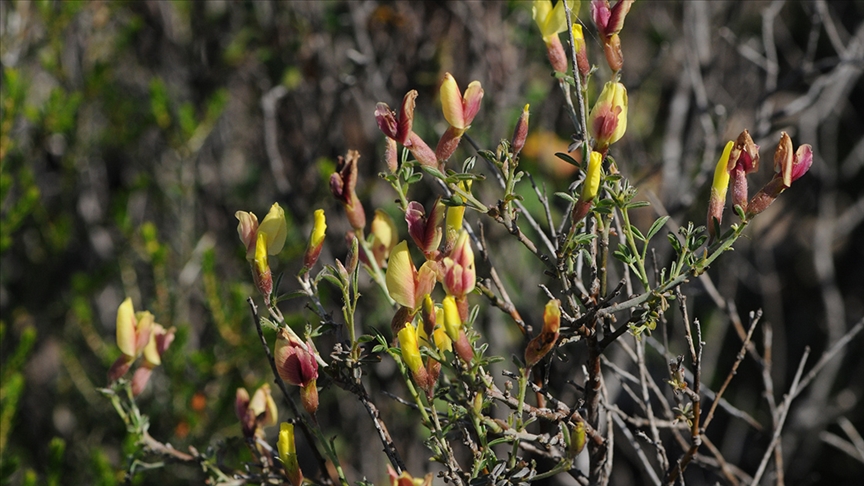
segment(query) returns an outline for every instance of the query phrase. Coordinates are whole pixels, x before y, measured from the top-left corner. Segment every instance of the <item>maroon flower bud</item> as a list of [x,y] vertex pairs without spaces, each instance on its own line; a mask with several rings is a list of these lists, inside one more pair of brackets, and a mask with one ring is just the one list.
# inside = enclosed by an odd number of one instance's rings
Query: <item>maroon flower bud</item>
[[524,146],[527,138],[529,122],[529,106],[527,103],[524,107],[515,127],[511,143],[511,147],[513,155],[518,155]]
[[356,230],[361,230],[365,227],[366,221],[365,211],[356,194],[355,189],[358,176],[358,172],[357,165],[360,155],[356,150],[349,150],[344,158],[339,156],[337,166],[337,172],[331,175],[330,184],[331,191],[335,198],[342,203],[351,226]]
[[279,376],[286,382],[292,385],[303,387],[316,380],[318,375],[318,363],[315,357],[315,352],[310,344],[302,342],[294,335],[284,328],[279,329],[274,354],[274,358]]
[[434,202],[432,211],[427,218],[424,207],[418,202],[412,200],[408,206],[405,216],[406,221],[408,224],[408,232],[414,242],[423,252],[427,260],[435,260],[438,254],[438,248],[442,238],[443,232],[441,226],[444,216],[446,207],[440,202],[440,197]]

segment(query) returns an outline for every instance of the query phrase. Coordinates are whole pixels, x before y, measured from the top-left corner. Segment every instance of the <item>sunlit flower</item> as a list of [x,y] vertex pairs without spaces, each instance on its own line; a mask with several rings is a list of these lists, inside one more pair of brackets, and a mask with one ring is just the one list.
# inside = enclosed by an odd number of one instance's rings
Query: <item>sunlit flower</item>
[[715,225],[719,226],[722,221],[722,214],[725,206],[726,194],[730,177],[728,170],[729,159],[734,145],[734,141],[728,141],[716,165],[710,194],[708,210],[707,223],[709,234],[713,240],[716,235]]
[[739,136],[731,152],[727,166],[727,170],[730,175],[732,189],[733,205],[740,206],[746,213],[748,202],[748,186],[746,178],[747,174],[757,171],[759,167],[759,147],[753,141],[748,131],[744,129]]
[[414,312],[419,308],[425,295],[430,294],[435,285],[437,273],[434,262],[427,261],[423,264],[418,272],[412,261],[406,241],[401,241],[391,252],[385,276],[386,284],[391,297],[398,303]]
[[280,424],[280,430],[277,442],[277,449],[287,477],[293,486],[300,486],[303,481],[303,475],[299,465],[295,442],[294,425],[290,423],[284,422]]
[[278,203],[274,203],[260,225],[256,216],[252,213],[244,211],[236,211],[235,216],[239,221],[237,230],[240,238],[247,250],[247,260],[253,260],[255,253],[259,234],[264,234],[266,254],[275,255],[282,251],[287,235],[287,226],[284,211]]
[[[553,8],[551,0],[534,0],[532,7],[532,16],[540,31],[547,48],[547,55],[554,70],[562,73],[567,72],[568,64],[566,54],[558,36],[559,32],[563,32],[567,29],[566,14],[563,1],[558,1]],[[571,4],[571,8],[574,12],[578,12],[580,2],[576,1]]]
[[574,226],[586,216],[592,205],[599,191],[603,156],[600,152],[591,151],[584,181],[582,183],[582,190],[579,198],[573,207],[573,211],[571,215],[571,221]]
[[575,48],[577,60],[577,68],[584,80],[589,73],[591,67],[587,57],[587,47],[583,32],[582,25],[577,22],[573,22],[572,31],[575,44]]
[[479,81],[472,81],[468,86],[463,96],[453,76],[449,73],[446,73],[440,88],[440,95],[444,117],[450,126],[440,139],[435,152],[437,160],[442,163],[449,159],[461,140],[461,137],[469,127],[479,110],[481,101],[484,93]]
[[397,243],[398,237],[398,231],[392,219],[386,212],[380,209],[376,209],[374,218],[371,224],[371,236],[372,234],[371,249],[374,257],[379,268],[383,268],[391,252]]
[[431,391],[428,374],[426,369],[423,364],[422,358],[419,348],[418,332],[416,327],[409,322],[404,325],[397,335],[403,360],[411,372],[417,385],[425,391],[429,395]]
[[628,98],[626,89],[622,83],[609,81],[605,85],[589,115],[588,124],[591,134],[595,140],[596,150],[603,152],[608,146],[618,141],[624,135],[627,125]]
[[461,311],[455,297],[449,294],[442,301],[443,310],[444,330],[452,342],[452,346],[458,356],[467,363],[471,362],[473,358],[473,350],[467,338],[463,324],[464,320],[461,315]]
[[417,95],[417,90],[411,90],[404,96],[398,116],[386,103],[380,102],[376,105],[375,117],[380,130],[384,133],[388,140],[385,150],[385,158],[390,172],[395,172],[398,168],[398,148],[396,141],[409,149],[414,156],[421,164],[429,166],[437,166],[437,161],[434,153],[424,141],[412,130],[415,102]]
[[804,175],[810,168],[813,162],[813,154],[812,147],[808,144],[801,145],[798,149],[793,152],[793,144],[787,133],[783,132],[779,143],[774,155],[775,176],[748,202],[747,217],[755,216],[763,211],[784,191],[795,181]]
[[326,217],[323,209],[317,209],[314,213],[314,222],[312,231],[308,242],[306,251],[304,255],[304,269],[309,270],[314,266],[318,259],[323,246],[324,239],[327,226],[326,221]]
[[442,263],[443,267],[443,284],[447,294],[459,297],[463,297],[474,290],[476,281],[476,272],[474,262],[474,254],[471,246],[471,242],[467,231],[462,230],[449,256],[444,258]]
[[112,383],[127,373],[133,363],[144,351],[151,338],[151,334],[154,321],[154,316],[148,311],[135,313],[131,299],[127,297],[118,308],[116,320],[116,343],[122,354],[112,365],[108,373],[108,382]]

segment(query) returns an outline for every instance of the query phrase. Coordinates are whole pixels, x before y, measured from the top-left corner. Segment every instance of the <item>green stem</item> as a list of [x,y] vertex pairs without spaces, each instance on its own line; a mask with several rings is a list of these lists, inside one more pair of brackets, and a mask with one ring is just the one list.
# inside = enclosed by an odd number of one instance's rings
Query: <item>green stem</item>
[[626,207],[622,207],[621,211],[624,221],[624,229],[626,236],[628,245],[637,262],[637,274],[645,290],[650,290],[650,286],[648,282],[647,275],[644,265],[644,258],[641,257],[641,254],[636,247],[628,212]]
[[559,462],[555,467],[543,473],[531,477],[529,481],[533,482],[551,477],[563,472],[568,471],[572,466],[572,461],[565,459]]
[[[530,368],[526,367],[521,370],[518,382],[519,388],[516,416],[516,433],[524,431],[523,411],[528,379],[528,375],[530,371]],[[517,435],[514,440],[510,458],[509,457],[508,466],[511,469],[515,467],[520,441]]]

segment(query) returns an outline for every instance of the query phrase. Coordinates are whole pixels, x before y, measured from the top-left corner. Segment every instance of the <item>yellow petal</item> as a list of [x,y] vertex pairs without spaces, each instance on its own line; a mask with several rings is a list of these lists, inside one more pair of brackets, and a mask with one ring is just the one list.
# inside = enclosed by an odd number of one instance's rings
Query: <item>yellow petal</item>
[[625,132],[627,127],[628,98],[626,89],[622,83],[615,83],[612,96],[612,106],[616,108],[622,108],[618,116],[618,123],[610,139],[609,144],[614,143],[621,139]]
[[715,169],[711,192],[711,198],[715,198],[722,201],[725,201],[726,194],[730,177],[727,167],[729,157],[734,145],[734,141],[728,141],[720,158],[715,168]]
[[586,178],[583,182],[583,186],[580,200],[585,201],[590,201],[595,198],[599,190],[602,162],[602,154],[598,152],[592,151],[590,155],[589,162],[586,174]]
[[414,373],[423,366],[422,357],[419,350],[417,330],[412,324],[408,323],[398,332],[398,337],[402,353],[402,357],[409,369]]
[[457,84],[451,73],[446,73],[440,89],[440,95],[444,117],[451,126],[462,129],[466,128],[463,111],[463,99]]
[[255,252],[254,262],[260,275],[266,273],[269,268],[267,245],[267,234],[259,230]]
[[433,332],[433,339],[435,343],[436,347],[439,351],[453,351],[452,342],[445,330],[441,327],[437,327]]
[[327,226],[325,214],[323,209],[317,209],[314,213],[314,221],[313,230],[310,237],[310,247],[316,247],[322,243],[324,239]]
[[384,211],[380,209],[376,209],[374,218],[371,224],[371,232],[376,242],[384,247],[389,252],[397,242],[398,232],[392,218]]
[[116,321],[116,340],[119,348],[126,356],[136,356],[136,334],[137,322],[131,298],[127,297],[119,306]]
[[154,366],[157,366],[161,364],[161,356],[160,356],[157,348],[156,337],[159,332],[164,333],[165,329],[159,323],[154,323],[151,331],[149,340],[143,352],[144,357],[147,362]]
[[287,226],[284,211],[278,203],[274,203],[258,228],[258,234],[262,233],[266,234],[266,246],[268,254],[275,255],[281,251],[284,245],[287,235]]
[[453,296],[448,295],[443,300],[444,323],[445,331],[452,341],[458,340],[462,324],[457,305]]
[[392,251],[389,259],[385,277],[387,287],[391,297],[398,303],[403,306],[411,309],[415,309],[415,277],[416,271],[410,256],[406,241],[402,240]]

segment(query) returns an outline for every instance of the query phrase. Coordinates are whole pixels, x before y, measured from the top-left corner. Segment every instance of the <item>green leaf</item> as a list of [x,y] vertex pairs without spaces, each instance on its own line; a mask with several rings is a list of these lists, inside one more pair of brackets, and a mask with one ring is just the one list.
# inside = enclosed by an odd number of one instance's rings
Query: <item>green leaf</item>
[[646,242],[646,238],[636,226],[631,225],[630,228],[634,238],[640,241]]
[[420,165],[421,170],[439,179],[446,179],[446,176],[440,171],[436,168],[424,165]]
[[577,167],[581,167],[581,165],[578,161],[568,154],[566,153],[560,152],[556,152],[554,155],[564,161],[573,165]]
[[631,202],[626,205],[626,209],[636,209],[638,208],[650,206],[650,203],[646,201],[637,201],[635,202]]
[[669,216],[662,216],[655,221],[651,226],[648,231],[648,232],[645,236],[647,241],[654,237],[666,223],[669,219]]
[[577,200],[576,198],[571,195],[567,193],[561,192],[555,192],[554,195],[564,199],[570,202],[575,204]]

